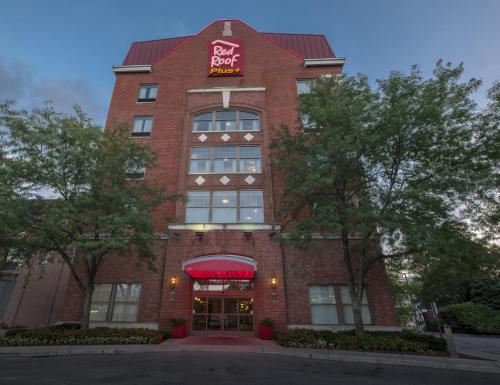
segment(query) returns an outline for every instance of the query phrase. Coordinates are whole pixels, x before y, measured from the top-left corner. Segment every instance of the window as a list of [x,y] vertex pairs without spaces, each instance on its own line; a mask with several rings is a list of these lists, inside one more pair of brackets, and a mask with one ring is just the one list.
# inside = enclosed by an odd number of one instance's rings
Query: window
[[134,137],[141,137],[150,136],[152,125],[153,120],[152,116],[136,116],[134,120],[132,135]]
[[127,180],[128,179],[143,179],[145,175],[145,171],[146,171],[145,167],[128,167],[125,172]]
[[262,191],[256,190],[241,190],[240,193],[240,222],[245,223],[264,223],[263,208],[263,198]]
[[338,318],[334,286],[309,286],[309,295],[312,324],[338,324]]
[[138,305],[141,287],[141,284],[117,284],[115,288],[116,291],[114,304],[112,317],[112,321],[117,322],[136,322],[138,311]]
[[310,121],[309,115],[304,113],[302,113],[300,117],[301,117],[301,119],[302,127],[305,129],[312,129],[316,128],[316,126],[314,122]]
[[92,299],[90,314],[90,320],[96,322],[136,322],[138,314],[138,305],[141,288],[141,284],[99,284],[95,286]]
[[[325,325],[332,324],[354,324],[351,298],[348,286],[326,285],[309,286],[309,296],[311,316],[311,320],[312,324],[321,324]],[[362,301],[361,309],[364,324],[372,324],[366,293],[365,290]]]
[[139,90],[139,94],[138,101],[141,102],[153,102],[156,100],[157,94],[158,85],[156,84],[144,84],[140,86]]
[[259,118],[258,114],[252,112],[235,110],[225,110],[221,111],[214,111],[197,115],[193,119],[193,131],[197,132],[218,131],[257,131],[260,129],[259,124]]
[[263,200],[263,194],[262,190],[250,190],[228,191],[188,191],[187,196],[186,223],[264,223]]
[[214,169],[215,173],[233,173],[237,171],[237,166],[236,168],[237,162],[236,147],[232,146],[221,146],[219,147],[215,147],[215,154]]
[[237,191],[214,191],[212,194],[212,223],[237,223]]
[[[344,320],[346,324],[354,324],[351,296],[350,295],[349,288],[346,286],[340,287],[343,308]],[[365,290],[361,303],[361,311],[364,324],[371,324],[371,318],[367,298],[366,292]]]
[[261,173],[261,151],[260,146],[218,146],[216,147],[191,147],[190,174],[207,173]]
[[311,93],[312,83],[313,83],[313,79],[300,79],[302,80],[297,80],[296,85],[297,83],[297,92],[299,95],[302,94],[307,94]]

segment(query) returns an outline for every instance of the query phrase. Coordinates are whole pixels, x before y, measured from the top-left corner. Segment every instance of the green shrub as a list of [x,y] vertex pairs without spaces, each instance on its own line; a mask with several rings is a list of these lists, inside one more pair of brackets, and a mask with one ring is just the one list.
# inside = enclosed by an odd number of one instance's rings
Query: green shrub
[[478,334],[500,334],[500,312],[494,310],[486,306],[470,302],[451,305],[441,308],[439,315],[443,322],[449,324],[454,332],[458,332]]
[[82,345],[115,344],[156,344],[161,342],[164,338],[162,334],[158,331],[147,329],[106,328],[99,328],[91,329],[86,332],[77,329],[65,328],[54,329],[55,328],[40,328],[19,330],[14,334],[0,339],[0,346],[19,346],[42,345]]
[[287,347],[323,349],[356,350],[395,352],[421,352],[446,351],[446,342],[444,339],[426,335],[421,335],[410,332],[367,332],[364,336],[360,337],[355,336],[353,331],[338,332],[328,331],[316,331],[308,329],[296,329],[276,333],[275,338],[278,344]]
[[265,318],[260,321],[260,326],[265,326],[272,327],[274,325],[274,321],[273,320],[269,318]]

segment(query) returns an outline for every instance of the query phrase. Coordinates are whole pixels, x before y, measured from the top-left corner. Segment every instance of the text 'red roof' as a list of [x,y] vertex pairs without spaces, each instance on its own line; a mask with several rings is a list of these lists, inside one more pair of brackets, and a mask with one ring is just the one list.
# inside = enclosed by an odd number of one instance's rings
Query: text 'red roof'
[[[306,59],[310,59],[331,58],[335,57],[334,53],[324,35],[310,34],[267,33],[262,33],[263,35]],[[181,44],[191,38],[192,36],[179,37],[139,42],[133,43],[122,65],[145,65],[152,64],[160,58],[172,51]]]

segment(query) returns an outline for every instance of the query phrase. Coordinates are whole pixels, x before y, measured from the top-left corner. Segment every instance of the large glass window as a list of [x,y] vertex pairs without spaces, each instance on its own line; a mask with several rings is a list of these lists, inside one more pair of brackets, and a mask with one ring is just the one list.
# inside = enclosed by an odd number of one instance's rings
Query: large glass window
[[[348,286],[344,286],[340,288],[341,292],[342,305],[343,307],[344,320],[346,324],[354,324],[354,320],[352,306],[352,302]],[[361,311],[364,324],[371,324],[371,318],[368,303],[367,296],[365,290],[361,303]]]
[[186,223],[209,223],[210,191],[192,191],[188,193],[188,197],[186,215]]
[[141,285],[139,284],[116,284],[116,292],[114,306],[113,310],[112,321],[125,322],[135,322],[137,318],[138,312],[138,304],[140,295]]
[[90,320],[96,322],[136,322],[138,315],[138,306],[141,288],[141,284],[97,284],[94,289],[91,306],[90,315]]
[[237,148],[233,146],[219,146],[215,147],[215,151],[214,170],[215,173],[233,173],[237,171]]
[[249,190],[229,191],[223,190],[221,191],[188,191],[187,196],[186,223],[264,223],[263,198],[263,194],[262,190]]
[[133,137],[141,137],[150,136],[152,125],[153,120],[152,116],[136,116],[134,119],[133,129],[132,134]]
[[[354,324],[353,318],[352,303],[348,287],[335,285],[315,285],[309,287],[309,298],[312,324]],[[362,315],[364,324],[371,324],[371,318],[366,294],[365,290],[362,301]]]
[[212,223],[237,223],[237,191],[214,191],[212,194]]
[[263,198],[262,191],[258,190],[241,190],[240,193],[240,222],[245,223],[260,223],[264,222],[263,207]]
[[193,117],[193,131],[197,132],[210,131],[257,131],[260,129],[259,124],[259,115],[253,112],[236,110],[223,110],[221,111],[214,111],[197,115]]
[[309,286],[309,295],[311,314],[311,318],[312,324],[339,324],[334,287],[332,286]]
[[261,150],[260,146],[219,146],[215,147],[191,147],[190,174],[207,173],[261,173]]

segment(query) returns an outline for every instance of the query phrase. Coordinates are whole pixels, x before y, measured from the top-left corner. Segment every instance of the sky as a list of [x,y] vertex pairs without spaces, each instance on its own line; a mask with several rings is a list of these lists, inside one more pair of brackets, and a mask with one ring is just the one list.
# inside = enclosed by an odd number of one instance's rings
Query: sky
[[19,107],[29,108],[51,99],[56,110],[69,112],[74,104],[78,104],[100,124],[104,123],[114,83],[114,75],[111,70],[112,65],[121,64],[132,42],[195,34],[214,20],[228,18],[240,19],[262,32],[316,33],[326,35],[336,55],[348,57],[344,72],[351,74],[361,72],[367,74],[372,82],[376,79],[387,77],[391,70],[408,72],[412,64],[420,65],[425,76],[429,76],[437,60],[441,58],[454,63],[465,62],[465,78],[476,77],[484,80],[484,85],[476,97],[480,105],[484,105],[486,89],[496,80],[500,80],[500,0],[281,0],[224,1],[112,0],[53,0],[37,1],[19,0],[13,1],[3,0],[0,9],[0,102],[7,98],[17,100]]

